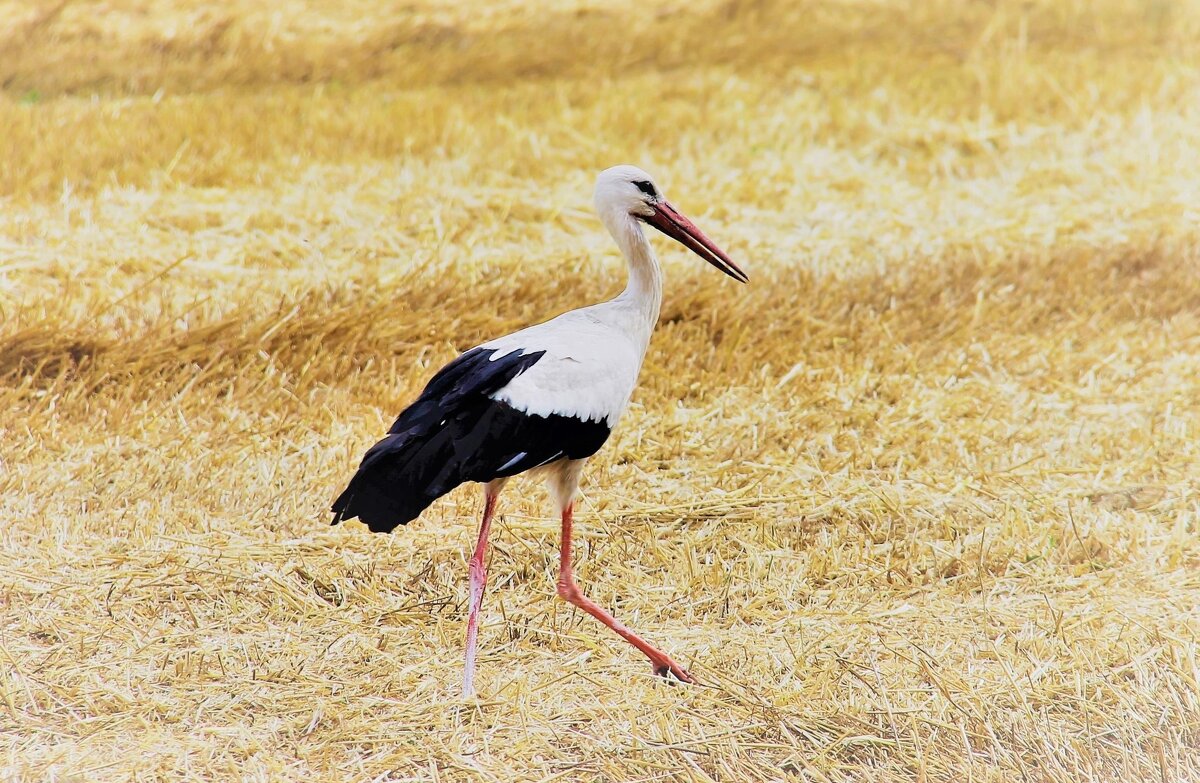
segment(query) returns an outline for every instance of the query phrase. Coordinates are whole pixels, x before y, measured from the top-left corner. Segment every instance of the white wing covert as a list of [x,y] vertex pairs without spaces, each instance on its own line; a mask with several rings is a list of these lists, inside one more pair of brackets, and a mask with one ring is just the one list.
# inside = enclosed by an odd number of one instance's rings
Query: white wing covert
[[517,349],[528,352],[545,351],[543,359],[490,396],[494,399],[504,402],[523,412],[539,416],[560,415],[587,421],[605,422],[610,428],[614,426],[627,407],[636,382],[644,351],[625,335],[592,315],[586,309],[568,313],[546,322],[486,343],[480,347],[497,349],[495,360]]

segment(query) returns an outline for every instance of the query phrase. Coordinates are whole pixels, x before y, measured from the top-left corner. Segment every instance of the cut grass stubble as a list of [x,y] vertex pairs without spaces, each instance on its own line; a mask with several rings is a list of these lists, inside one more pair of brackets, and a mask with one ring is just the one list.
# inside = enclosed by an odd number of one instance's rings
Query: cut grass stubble
[[[1197,545],[1200,328],[1197,9],[1192,3],[772,3],[531,11],[514,5],[481,12],[429,3],[333,9],[299,3],[277,18],[236,3],[204,14],[166,2],[120,1],[100,16],[85,4],[16,7],[0,60],[0,428],[0,660],[0,779],[170,779],[697,780],[1200,780]],[[581,587],[696,673],[704,688],[663,687],[638,656],[553,596],[558,532],[540,487],[521,481],[503,497],[481,639],[478,702],[458,703],[467,555],[480,509],[476,491],[464,487],[392,537],[325,525],[327,507],[364,450],[443,362],[481,340],[616,293],[624,271],[586,203],[594,172],[623,160],[642,164],[753,277],[743,288],[663,245],[668,294],[632,408],[587,472],[576,561]]]

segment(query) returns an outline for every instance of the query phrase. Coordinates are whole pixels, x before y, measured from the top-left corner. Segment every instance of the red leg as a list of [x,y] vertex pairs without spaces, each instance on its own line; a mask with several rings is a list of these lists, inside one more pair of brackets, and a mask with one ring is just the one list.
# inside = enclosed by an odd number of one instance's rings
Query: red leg
[[655,674],[665,677],[672,675],[680,681],[693,684],[698,681],[663,652],[654,647],[613,617],[610,613],[583,595],[574,581],[571,560],[571,544],[573,503],[562,509],[562,538],[560,554],[560,567],[557,590],[559,596],[593,616],[638,649],[650,659]]
[[486,583],[486,573],[485,558],[491,522],[496,505],[498,494],[489,491],[485,496],[485,508],[474,553],[469,562],[469,605],[465,661],[462,692],[465,699],[474,695],[474,687],[473,683],[478,630],[478,614]]

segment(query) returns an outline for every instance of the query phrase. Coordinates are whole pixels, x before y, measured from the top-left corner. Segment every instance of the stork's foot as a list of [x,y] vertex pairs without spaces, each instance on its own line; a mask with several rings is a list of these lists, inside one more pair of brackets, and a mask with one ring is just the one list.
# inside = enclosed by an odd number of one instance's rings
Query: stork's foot
[[660,661],[651,660],[654,674],[668,680],[673,677],[681,682],[688,684],[698,684],[698,682],[691,674],[676,663],[671,659],[666,657]]

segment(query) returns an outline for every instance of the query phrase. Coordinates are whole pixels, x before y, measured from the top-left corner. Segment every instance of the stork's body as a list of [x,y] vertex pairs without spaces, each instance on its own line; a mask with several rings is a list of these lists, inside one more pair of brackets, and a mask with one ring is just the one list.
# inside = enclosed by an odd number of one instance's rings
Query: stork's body
[[595,616],[647,655],[656,673],[692,683],[691,676],[664,653],[649,645],[580,593],[572,577],[570,546],[573,506],[584,461],[600,449],[628,406],[661,306],[663,277],[641,222],[655,226],[743,283],[746,275],[700,231],[662,198],[646,173],[631,166],[617,166],[600,174],[594,198],[597,210],[630,265],[627,288],[611,301],[567,312],[551,320],[496,339],[465,352],[436,374],[416,401],[400,415],[387,436],[368,451],[356,475],[333,506],[334,523],[359,516],[374,531],[385,532],[412,520],[437,498],[467,480],[484,484],[485,508],[475,551],[470,561],[470,588],[464,694],[472,694],[478,615],[486,578],[484,563],[490,526],[499,492],[511,476],[530,471],[544,472],[563,519],[558,595]]

